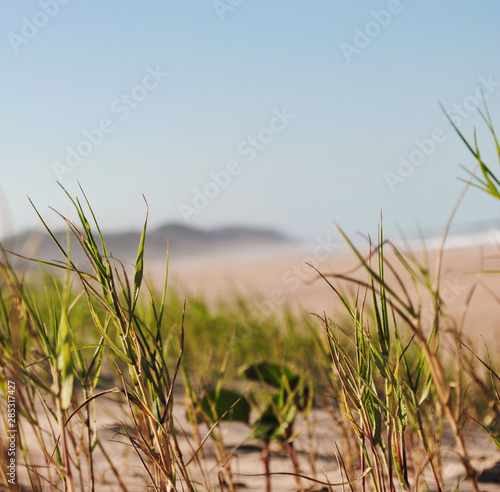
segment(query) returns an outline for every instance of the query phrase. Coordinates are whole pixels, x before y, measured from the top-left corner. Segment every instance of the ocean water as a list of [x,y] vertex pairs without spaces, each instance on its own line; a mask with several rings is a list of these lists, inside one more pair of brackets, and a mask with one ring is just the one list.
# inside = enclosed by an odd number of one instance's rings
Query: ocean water
[[[463,224],[451,227],[445,242],[445,249],[454,249],[483,247],[487,248],[494,247],[500,247],[500,220],[493,222],[487,222],[471,224]],[[424,231],[425,245],[428,250],[434,250],[439,249],[442,243],[444,230],[441,231],[433,230]],[[422,243],[420,238],[414,236],[407,239],[412,249],[422,249]],[[397,245],[402,245],[404,241],[397,241]]]

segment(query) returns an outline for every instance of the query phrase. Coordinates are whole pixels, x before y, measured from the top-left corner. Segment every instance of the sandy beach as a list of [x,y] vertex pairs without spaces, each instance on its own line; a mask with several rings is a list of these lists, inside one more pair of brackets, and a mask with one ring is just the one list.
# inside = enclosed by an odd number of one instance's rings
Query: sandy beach
[[[221,257],[198,257],[170,262],[169,285],[188,295],[193,294],[202,296],[212,305],[220,301],[230,301],[240,296],[254,300],[255,311],[264,317],[279,313],[283,306],[288,304],[297,312],[327,314],[332,316],[343,311],[334,292],[307,263],[313,264],[322,274],[335,274],[350,273],[360,280],[366,280],[367,276],[354,255],[346,252],[334,254],[319,253],[312,247],[301,252],[286,250],[282,253],[275,251],[268,255],[260,252],[252,258],[250,254],[225,258]],[[499,270],[498,263],[500,252],[496,249],[467,248],[463,249],[449,249],[444,251],[441,272],[441,296],[452,319],[459,325],[463,319],[464,332],[476,346],[482,345],[481,336],[498,351],[500,328],[500,276],[493,273],[477,273],[483,271]],[[418,303],[418,295],[413,287],[411,278],[399,261],[386,249],[386,259],[394,268],[408,290],[414,302]],[[158,287],[163,280],[164,265],[155,264],[150,270]],[[432,277],[435,278],[438,255],[437,251],[429,251],[428,258]],[[433,315],[428,303],[428,298],[424,294],[423,316],[425,324],[429,325]],[[355,286],[341,281],[341,287],[354,292]],[[394,276],[386,266],[387,280],[394,282]],[[424,254],[418,253],[419,261],[425,262]],[[340,285],[334,281],[335,287]]]
[[[174,255],[170,265],[169,286],[178,289],[188,297],[193,294],[203,296],[211,306],[221,302],[230,302],[241,296],[252,300],[257,313],[264,317],[278,314],[287,303],[298,313],[326,313],[333,318],[342,314],[341,306],[334,292],[306,263],[311,263],[325,274],[349,273],[361,280],[366,280],[366,274],[357,267],[358,261],[352,254],[318,255],[316,250],[273,252],[269,254],[244,255],[200,257],[176,260]],[[443,254],[441,294],[450,315],[458,324],[467,306],[463,332],[480,352],[485,340],[492,354],[498,353],[500,326],[500,307],[496,297],[500,291],[500,275],[476,272],[496,269],[498,253],[495,249],[450,249]],[[335,442],[339,438],[335,422],[325,409],[317,407],[309,417],[314,432],[310,438],[304,427],[296,441],[298,458],[305,475],[334,483],[343,480],[335,453]],[[123,436],[123,431],[115,425],[117,414],[126,421],[126,409],[111,398],[106,397],[99,402],[99,430],[105,452],[112,456],[126,489],[132,492],[146,490],[146,476],[139,458]],[[264,491],[262,452],[259,442],[249,439],[251,432],[248,426],[240,424],[223,424],[222,428],[228,452],[234,452],[232,467],[236,482],[241,484],[242,491]],[[499,452],[485,433],[478,434],[471,429],[468,439],[473,465],[480,471],[494,467],[500,460]],[[452,489],[463,469],[451,438],[445,434],[443,445],[443,476],[448,490]],[[183,394],[179,389],[174,412],[178,428],[186,432],[180,442],[186,456],[192,455],[193,438],[183,405]],[[100,485],[110,491],[124,490],[103,458],[103,450],[97,450],[95,458]],[[418,296],[406,271],[388,250],[385,256],[403,282],[412,300],[417,303]],[[289,473],[292,469],[288,457],[276,446],[272,452],[271,471]],[[289,475],[277,475],[272,478],[273,490],[281,491],[297,490],[294,478]],[[158,262],[147,266],[147,275],[159,288],[163,280],[164,265]],[[215,483],[217,475],[217,463],[209,440],[204,449],[206,464]],[[498,483],[481,483],[481,490],[486,492],[498,490]],[[437,259],[437,251],[429,252],[429,263],[434,273]],[[354,291],[355,286],[334,281],[337,287]],[[395,281],[395,276],[387,265],[387,277],[389,281]],[[459,489],[466,492],[471,490],[465,481]],[[423,319],[430,323],[433,316],[429,312]],[[311,453],[314,453],[315,470],[311,468]],[[426,472],[425,476],[429,484],[433,483],[431,476]],[[313,487],[314,483],[304,482],[304,487]],[[425,255],[419,253],[419,258],[423,261]],[[328,490],[317,486],[314,490]],[[469,300],[472,288],[475,292]]]

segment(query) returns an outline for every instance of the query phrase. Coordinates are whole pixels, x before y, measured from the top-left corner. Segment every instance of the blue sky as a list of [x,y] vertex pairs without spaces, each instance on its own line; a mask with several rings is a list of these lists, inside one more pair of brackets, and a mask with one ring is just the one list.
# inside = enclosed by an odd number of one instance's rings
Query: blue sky
[[[381,208],[389,230],[398,222],[406,231],[414,231],[417,220],[424,228],[444,225],[462,188],[458,162],[473,167],[473,161],[443,116],[438,100],[458,119],[460,128],[469,137],[477,125],[479,141],[493,169],[498,169],[490,139],[474,108],[481,80],[493,120],[500,120],[500,68],[495,48],[500,45],[500,3],[492,0],[479,2],[388,0],[367,2],[230,0],[140,2],[128,0],[74,0],[0,1],[0,110],[1,230],[18,232],[39,223],[26,197],[30,197],[53,225],[60,223],[47,206],[69,214],[69,204],[56,182],[59,178],[70,193],[76,193],[79,180],[106,230],[140,228],[144,215],[143,193],[149,202],[151,226],[172,220],[202,227],[236,224],[273,227],[306,239],[332,232],[332,219],[349,231],[375,231]],[[456,220],[468,222],[498,218],[499,205],[471,189]]]

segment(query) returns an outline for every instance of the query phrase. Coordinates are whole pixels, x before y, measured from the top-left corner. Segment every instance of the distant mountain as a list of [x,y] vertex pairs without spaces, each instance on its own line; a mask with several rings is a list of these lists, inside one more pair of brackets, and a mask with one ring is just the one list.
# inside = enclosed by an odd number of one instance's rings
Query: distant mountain
[[[225,254],[290,244],[296,242],[291,238],[272,229],[243,227],[226,227],[209,230],[198,229],[177,223],[170,223],[148,231],[146,238],[146,255],[149,260],[165,259],[168,240],[172,257],[176,258],[196,255]],[[29,257],[37,257],[47,261],[64,259],[47,232],[43,231],[28,231],[4,240],[4,248]],[[127,264],[135,261],[141,235],[141,231],[129,231],[125,232],[103,233],[108,251],[116,258]],[[80,262],[84,258],[74,236],[71,236],[71,243],[74,262]],[[55,236],[62,246],[66,245],[66,232],[56,232]]]

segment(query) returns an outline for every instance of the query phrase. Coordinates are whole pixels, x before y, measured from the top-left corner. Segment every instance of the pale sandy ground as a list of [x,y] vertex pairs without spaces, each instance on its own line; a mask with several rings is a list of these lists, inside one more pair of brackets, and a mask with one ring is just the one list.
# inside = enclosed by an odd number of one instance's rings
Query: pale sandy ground
[[[148,481],[144,466],[117,423],[117,418],[122,422],[130,421],[126,407],[117,403],[111,398],[105,397],[99,401],[99,434],[107,453],[120,476],[121,486],[99,449],[94,452],[96,491],[123,492],[142,492],[154,490]],[[313,431],[311,439],[304,429],[295,442],[302,475],[335,484],[346,480],[339,468],[335,448],[338,437],[334,420],[325,410],[314,409],[309,419]],[[221,424],[227,453],[234,453],[231,468],[238,491],[261,492],[266,489],[261,458],[261,448],[257,441],[249,439],[250,428],[242,424]],[[480,471],[494,466],[500,459],[500,454],[492,442],[483,435],[470,434],[467,438],[474,466]],[[272,490],[276,492],[292,492],[297,490],[295,479],[286,473],[293,472],[288,456],[278,447],[273,447],[270,472],[286,474],[272,476]],[[454,490],[458,477],[463,477],[463,468],[450,440],[444,438],[451,443],[443,445],[443,472],[446,492]],[[176,405],[174,415],[178,434],[185,435],[180,439],[184,458],[189,459],[193,454],[193,436],[182,405]],[[204,457],[203,461],[214,485],[217,484],[218,468],[211,440],[209,438],[203,448]],[[89,491],[86,469],[86,459],[82,449],[79,455],[82,466],[83,488],[78,476],[74,477],[76,490]],[[23,468],[18,465],[18,483],[24,485],[22,491],[30,491]],[[499,483],[480,483],[481,492],[494,492],[500,489]],[[324,489],[310,481],[302,480],[303,488],[308,491]],[[43,457],[40,452],[34,452],[34,462],[41,466],[40,473],[44,476]],[[435,491],[431,474],[427,472],[423,474],[431,491]],[[464,480],[460,486],[460,492],[468,492],[472,489]],[[198,469],[194,466],[191,471],[195,479],[198,475]],[[305,427],[300,419],[296,426],[297,430]],[[180,481],[177,486],[178,491],[186,490]],[[26,438],[33,439],[31,431],[27,428]],[[48,481],[56,479],[52,468],[52,477],[46,476]],[[201,484],[197,490],[207,490]],[[332,490],[343,490],[340,485]],[[312,461],[315,467],[311,468]],[[203,432],[208,431],[202,427]]]
[[[202,258],[187,260],[171,260],[170,285],[191,293],[202,294],[212,305],[221,300],[230,301],[240,294],[254,299],[263,316],[279,311],[286,301],[298,311],[321,313],[325,311],[332,317],[336,316],[338,305],[335,295],[322,280],[317,280],[303,262],[314,260],[314,248],[300,252],[260,254],[254,259],[242,256]],[[499,269],[498,250],[449,250],[444,255],[442,294],[447,301],[450,314],[460,320],[470,290],[478,277],[473,272],[483,267],[487,269]],[[475,346],[481,346],[483,335],[493,356],[499,353],[500,323],[500,307],[493,296],[500,295],[500,275],[483,275],[470,304],[465,321],[465,331]],[[312,412],[316,427],[312,443],[307,438],[305,433],[300,435],[297,442],[301,464],[306,475],[314,475],[309,466],[308,454],[313,448],[316,455],[316,477],[322,480],[326,475],[331,482],[341,481],[341,477],[334,452],[336,438],[335,424],[327,413],[319,409]],[[111,441],[121,440],[116,435],[116,428],[110,428],[120,411],[117,405],[109,400],[100,414],[100,431],[106,442],[106,446],[129,491],[145,491],[144,471],[137,457],[128,445]],[[240,424],[224,428],[228,448],[243,444],[236,452],[232,471],[243,474],[236,479],[246,486],[240,490],[253,491],[264,491],[264,478],[256,476],[248,477],[262,472],[261,454],[255,442],[247,442],[250,430]],[[493,466],[500,458],[500,454],[485,434],[470,434],[468,441],[475,466],[480,470]],[[351,255],[337,255],[322,259],[317,263],[321,272],[345,272],[355,267],[356,261]],[[444,472],[447,479],[447,490],[451,490],[462,470],[460,463],[451,443],[444,459]],[[111,491],[120,490],[105,461],[97,458],[99,483],[96,490]],[[273,477],[273,491],[296,491],[293,478],[284,476]],[[275,450],[272,460],[272,472],[292,471],[287,458]],[[189,436],[189,427],[185,420],[184,409],[180,404],[176,409],[176,417]],[[162,265],[149,265],[150,274],[160,286]],[[481,484],[480,491],[500,490],[499,484]],[[190,455],[189,438],[183,441],[186,455]],[[208,443],[205,450],[210,464],[212,455]],[[469,491],[468,484],[462,484],[460,491]],[[431,253],[431,266],[435,263],[435,253]],[[432,489],[432,479],[428,483]]]
[[[172,261],[169,276],[170,285],[185,292],[203,295],[209,303],[214,304],[221,300],[230,301],[240,295],[255,301],[254,309],[263,316],[279,312],[286,302],[299,311],[322,314],[325,310],[330,317],[339,312],[339,303],[334,293],[328,286],[305,262],[314,263],[322,273],[341,273],[352,271],[358,264],[357,259],[351,254],[344,253],[320,259],[315,258],[314,247],[302,252],[287,252],[280,254],[275,251],[271,255],[260,254],[255,258],[244,256],[227,258],[217,257]],[[487,340],[491,348],[498,352],[500,347],[500,274],[475,274],[481,270],[500,270],[500,249],[484,249],[445,250],[442,271],[441,295],[452,318],[459,323],[467,306],[464,326],[464,331],[476,346],[482,345],[481,335]],[[386,252],[387,258],[396,268],[409,291],[414,293],[409,276],[390,253]],[[163,266],[157,265],[149,270],[159,286],[162,277]],[[437,252],[429,252],[429,263],[433,273],[436,269]],[[359,268],[355,275],[362,280],[366,280],[368,276]],[[425,324],[433,318],[428,308],[424,316]],[[468,299],[471,288],[477,284],[469,305]],[[391,278],[390,272],[386,266],[386,275]],[[418,296],[412,295],[415,302]]]

